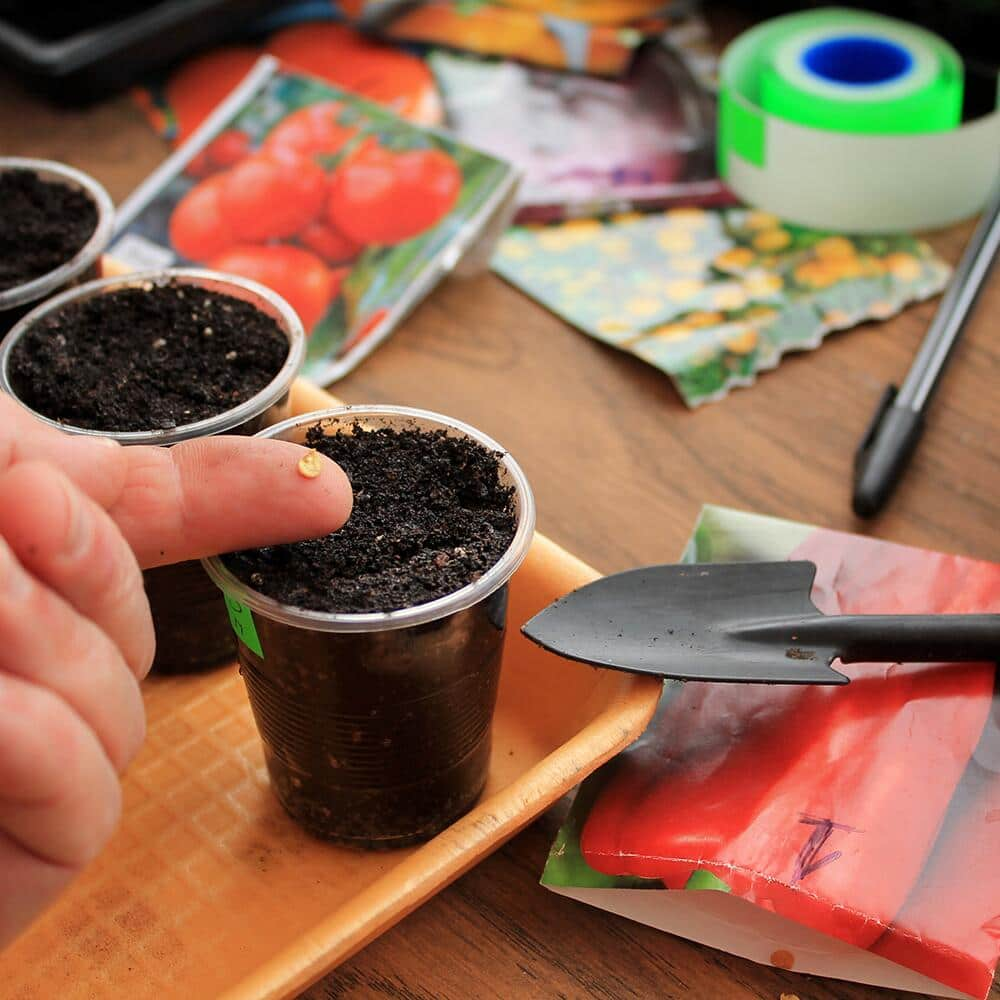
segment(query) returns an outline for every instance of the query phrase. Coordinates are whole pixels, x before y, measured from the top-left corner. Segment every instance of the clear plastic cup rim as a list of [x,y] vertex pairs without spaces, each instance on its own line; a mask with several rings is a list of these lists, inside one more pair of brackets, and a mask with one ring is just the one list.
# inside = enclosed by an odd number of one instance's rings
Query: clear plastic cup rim
[[525,558],[533,538],[535,523],[535,505],[530,486],[521,468],[503,446],[481,431],[459,420],[432,411],[393,405],[353,405],[312,412],[280,422],[258,433],[256,437],[273,438],[326,421],[362,420],[367,417],[386,417],[425,422],[471,438],[490,450],[499,453],[502,473],[507,483],[514,487],[517,521],[514,538],[500,559],[477,580],[441,598],[395,611],[363,613],[340,613],[317,611],[284,604],[257,591],[236,577],[224,564],[219,555],[202,561],[208,575],[225,594],[266,618],[291,626],[316,631],[341,633],[386,631],[416,626],[439,620],[475,605],[506,584]]
[[[60,430],[81,435],[113,439],[125,445],[170,445],[186,440],[225,433],[238,427],[272,406],[289,390],[302,365],[306,348],[304,331],[298,315],[284,299],[270,289],[254,281],[207,269],[189,268],[171,268],[137,272],[92,281],[72,287],[39,305],[13,326],[0,346],[0,391],[8,394],[37,419]],[[259,307],[264,302],[288,339],[289,351],[283,366],[268,384],[256,394],[237,406],[205,419],[171,428],[142,431],[104,431],[80,427],[45,416],[32,409],[19,396],[10,381],[9,364],[16,345],[35,323],[71,303],[106,291],[132,287],[164,286],[171,284],[188,284],[244,299]]]
[[95,263],[110,241],[114,224],[115,209],[109,194],[101,184],[86,173],[59,162],[42,159],[15,157],[0,157],[0,171],[27,170],[42,175],[44,179],[60,179],[86,192],[97,207],[97,222],[93,233],[72,258],[50,271],[32,280],[0,292],[0,313],[43,298],[50,292],[71,281]]

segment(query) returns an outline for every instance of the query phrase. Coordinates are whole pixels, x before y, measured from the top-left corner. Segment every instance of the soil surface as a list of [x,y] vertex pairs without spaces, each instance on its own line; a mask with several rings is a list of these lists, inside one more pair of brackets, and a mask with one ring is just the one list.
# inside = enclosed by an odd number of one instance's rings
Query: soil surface
[[97,225],[98,215],[96,206],[86,192],[58,182],[43,180],[31,170],[9,170],[0,173],[0,291],[4,291],[40,277],[72,259],[92,235]]
[[11,355],[9,374],[17,395],[36,412],[74,426],[103,431],[138,431],[169,429],[217,415],[251,398],[271,382],[288,357],[288,342],[275,320],[243,300],[189,286],[169,285],[121,289],[71,304],[40,321],[18,343]]
[[369,431],[356,426],[351,432],[325,436],[320,428],[311,428],[306,442],[341,465],[353,484],[355,502],[350,520],[340,531],[317,540],[245,551],[227,556],[225,562],[238,577],[259,591],[288,605],[331,612],[352,613],[396,610],[425,603],[454,592],[479,577],[497,562],[512,542],[516,526],[513,488],[500,484],[498,456],[472,440],[447,436],[443,431],[379,429]]

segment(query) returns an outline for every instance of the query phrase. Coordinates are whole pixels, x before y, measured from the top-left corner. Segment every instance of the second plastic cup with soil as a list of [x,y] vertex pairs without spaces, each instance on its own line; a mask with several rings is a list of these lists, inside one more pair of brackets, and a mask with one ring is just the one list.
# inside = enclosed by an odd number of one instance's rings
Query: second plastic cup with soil
[[237,577],[222,557],[206,561],[206,569],[225,594],[238,643],[241,668],[263,744],[272,786],[284,809],[312,834],[362,848],[397,848],[429,839],[470,809],[483,791],[489,767],[491,727],[505,636],[508,581],[525,556],[534,531],[534,505],[529,486],[517,463],[488,437],[461,422],[429,412],[398,407],[348,407],[289,420],[258,435],[304,443],[308,429],[318,425],[326,435],[379,429],[433,431],[470,439],[497,456],[497,480],[510,490],[513,536],[497,561],[471,582],[437,599],[389,612],[343,613],[306,609],[272,599]]

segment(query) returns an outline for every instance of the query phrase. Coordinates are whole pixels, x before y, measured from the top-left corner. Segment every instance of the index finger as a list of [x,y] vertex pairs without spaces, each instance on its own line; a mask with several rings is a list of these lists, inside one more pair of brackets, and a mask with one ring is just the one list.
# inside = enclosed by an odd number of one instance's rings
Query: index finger
[[277,440],[221,436],[195,440],[164,448],[138,446],[120,449],[118,454],[126,466],[122,491],[108,509],[144,568],[240,549],[320,537],[340,528],[352,513],[352,489],[345,473],[332,460],[317,454],[319,473],[305,477],[298,467],[307,450],[297,444]]
[[307,449],[289,442],[237,437],[214,437],[181,443],[169,448],[140,446],[122,447],[108,439],[63,433],[38,421],[14,401],[0,396],[0,472],[21,461],[42,460],[57,465],[80,489],[110,513],[145,568],[233,550],[318,537],[340,528],[350,514],[353,496],[346,476],[335,463],[319,455],[319,476],[305,479],[296,468]]

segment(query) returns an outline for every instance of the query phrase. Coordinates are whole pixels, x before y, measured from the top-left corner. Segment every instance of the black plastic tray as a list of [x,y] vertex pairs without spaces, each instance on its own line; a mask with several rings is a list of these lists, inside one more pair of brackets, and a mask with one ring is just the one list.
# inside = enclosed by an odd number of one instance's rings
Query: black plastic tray
[[0,63],[12,68],[29,87],[63,103],[76,104],[88,103],[131,84],[189,52],[222,41],[247,25],[247,21],[276,6],[274,0],[169,0],[151,5],[131,0],[107,0],[102,4],[40,3],[36,0],[0,0]]

